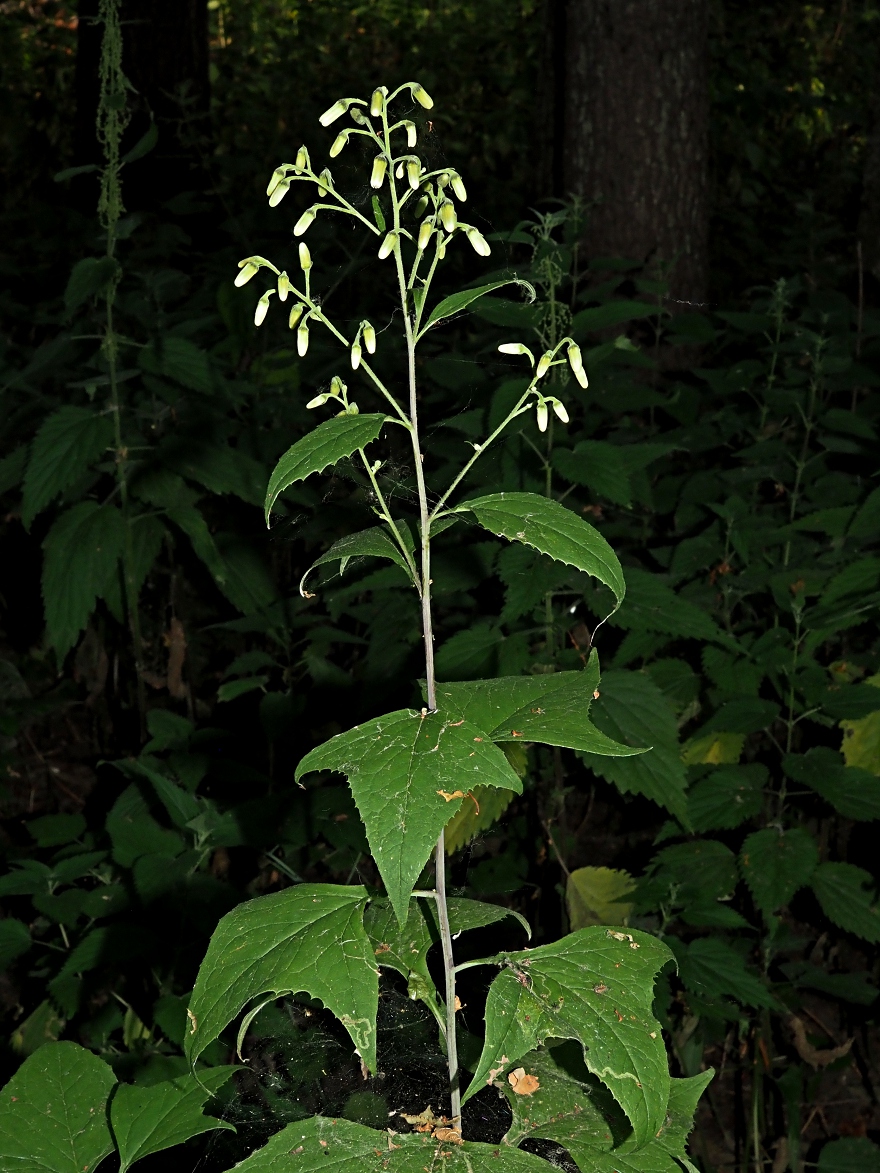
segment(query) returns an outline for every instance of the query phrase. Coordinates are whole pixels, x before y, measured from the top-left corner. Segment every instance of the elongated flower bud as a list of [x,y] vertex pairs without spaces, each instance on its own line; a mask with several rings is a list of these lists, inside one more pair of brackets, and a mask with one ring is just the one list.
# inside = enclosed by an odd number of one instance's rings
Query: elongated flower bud
[[331,380],[330,395],[335,398],[344,397],[347,391],[347,387],[339,376],[333,376]]
[[269,203],[270,207],[274,207],[278,206],[290,188],[290,180],[284,178],[275,186],[269,199]]
[[304,311],[305,307],[301,304],[296,304],[291,307],[288,324],[290,329],[294,329],[296,326]]
[[329,152],[329,156],[333,158],[337,157],[347,144],[350,132],[351,131],[345,130],[338,134],[330,148]]
[[398,179],[402,179],[404,174],[404,166],[403,162],[400,162],[397,167],[395,171],[395,177]]
[[378,259],[386,259],[394,250],[397,233],[393,230],[387,233],[380,247],[378,254]]
[[287,300],[291,287],[286,270],[279,275],[277,286],[279,299],[282,303]]
[[423,215],[429,204],[429,199],[427,195],[423,195],[418,201],[415,208],[415,215],[417,218]]
[[300,357],[304,357],[307,353],[309,342],[309,331],[307,323],[308,319],[305,319],[297,330],[297,352]]
[[506,343],[498,346],[498,352],[511,355],[525,355],[529,358],[532,365],[534,365],[534,358],[529,348],[521,343]]
[[323,169],[318,178],[318,192],[319,198],[324,198],[328,192],[333,192],[333,180],[332,175],[328,168]]
[[413,148],[417,142],[417,129],[414,123],[406,119],[401,125],[406,128],[407,136],[407,143],[409,148]]
[[537,425],[540,432],[546,432],[548,424],[548,411],[547,404],[543,399],[538,401],[536,409],[536,415]]
[[322,393],[315,397],[306,404],[306,409],[312,409],[324,405],[330,397],[329,395]]
[[266,194],[270,198],[278,184],[286,177],[286,171],[284,167],[278,167],[273,172],[267,187]]
[[372,355],[376,352],[376,335],[375,330],[369,321],[363,322],[362,335],[368,353]]
[[387,169],[387,158],[383,155],[379,155],[374,159],[370,182],[371,186],[375,189],[381,188]]
[[275,293],[274,288],[266,291],[259,300],[256,307],[254,318],[254,323],[258,328],[265,319],[268,313],[270,296]]
[[345,114],[349,106],[349,102],[345,100],[338,100],[320,116],[319,120],[320,124],[326,127],[331,124],[344,114]]
[[424,108],[430,110],[433,106],[433,100],[424,88],[420,84],[416,83],[411,86],[412,97]]
[[312,261],[308,247],[305,242],[301,242],[299,246],[299,261],[302,271],[306,272],[312,268]]
[[569,416],[565,407],[559,400],[554,398],[552,401],[553,409],[555,414],[563,424],[569,424]]
[[309,208],[302,213],[294,227],[293,232],[294,236],[300,236],[304,234],[316,217],[316,214],[313,208]]
[[446,254],[447,242],[449,238],[444,236],[440,233],[438,233],[436,255],[439,260],[443,260]]
[[418,190],[421,171],[420,165],[416,160],[412,160],[407,163],[407,174],[410,186],[414,190]]
[[440,218],[444,228],[449,233],[453,232],[457,226],[457,216],[454,204],[450,201],[446,200],[441,205],[439,212]]
[[360,364],[362,355],[362,349],[359,342],[355,341],[352,345],[350,355],[351,366],[353,370],[357,370]]
[[295,162],[295,168],[299,171],[309,170],[310,166],[310,162],[308,150],[305,146],[301,146],[298,151]]
[[536,373],[536,377],[540,379],[545,374],[551,365],[552,355],[550,352],[545,352],[541,357],[538,362]]
[[467,194],[465,186],[460,176],[456,174],[452,178],[451,185],[456,196],[460,201],[464,202],[467,198]]
[[568,347],[567,354],[570,366],[579,384],[586,389],[588,386],[588,379],[583,366],[582,356],[579,346],[572,342]]
[[245,262],[236,277],[234,282],[235,286],[240,287],[244,285],[253,278],[253,277],[259,270],[260,266],[251,262]]
[[434,230],[434,225],[433,220],[429,218],[423,221],[420,227],[417,240],[417,246],[419,250],[424,251],[428,246]]
[[479,231],[473,227],[469,227],[466,231],[467,238],[479,256],[488,257],[491,253],[491,249],[488,243]]
[[371,116],[376,117],[381,117],[384,106],[384,99],[387,92],[387,87],[382,86],[376,88],[373,92],[371,97],[370,112]]
[[442,172],[437,178],[437,183],[438,191],[440,191],[450,182],[450,175],[446,172]]

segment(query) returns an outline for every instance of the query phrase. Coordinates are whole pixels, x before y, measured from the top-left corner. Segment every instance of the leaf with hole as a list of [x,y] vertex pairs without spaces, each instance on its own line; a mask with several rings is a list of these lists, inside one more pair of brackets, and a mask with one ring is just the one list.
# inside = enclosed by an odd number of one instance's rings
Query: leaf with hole
[[618,607],[622,603],[626,590],[622,569],[614,551],[597,530],[572,511],[554,500],[533,493],[503,492],[471,500],[460,506],[456,512],[471,511],[484,528],[511,541],[518,541],[594,577],[613,591]]
[[199,1071],[198,1076],[188,1075],[150,1085],[120,1084],[110,1102],[110,1123],[120,1160],[119,1173],[126,1173],[132,1164],[148,1155],[181,1144],[195,1136],[218,1129],[235,1131],[234,1126],[224,1121],[203,1115],[202,1108],[215,1091],[234,1074],[236,1067],[228,1065]]
[[444,826],[461,805],[461,795],[475,784],[494,786],[520,793],[523,785],[505,757],[480,727],[442,711],[420,714],[411,710],[399,710],[344,732],[308,753],[297,766],[296,781],[309,771],[328,770],[346,775],[367,833],[371,851],[399,920],[405,922],[410,893]]
[[364,888],[319,884],[303,884],[240,904],[222,918],[212,936],[189,1003],[190,1027],[184,1046],[192,1064],[246,1006],[254,1000],[301,992],[320,1000],[344,1024],[368,1069],[375,1071],[378,971],[362,921],[367,894]]
[[348,457],[378,438],[387,417],[383,414],[345,415],[323,421],[313,431],[291,446],[278,462],[270,478],[264,504],[267,525],[272,508],[280,494],[291,485]]
[[493,1082],[545,1038],[571,1038],[581,1042],[587,1067],[610,1091],[629,1119],[638,1145],[646,1144],[663,1124],[669,1092],[669,1074],[660,1027],[651,1013],[655,975],[673,955],[658,939],[637,931],[620,931],[597,926],[579,930],[554,944],[503,956],[504,968],[490,987],[486,1010],[486,1041],[473,1079],[462,1100],[468,1100],[483,1084]]
[[0,1167],[22,1173],[92,1173],[114,1147],[107,1121],[107,1101],[117,1081],[110,1067],[94,1054],[74,1042],[51,1042],[43,1045],[25,1061],[0,1094]]

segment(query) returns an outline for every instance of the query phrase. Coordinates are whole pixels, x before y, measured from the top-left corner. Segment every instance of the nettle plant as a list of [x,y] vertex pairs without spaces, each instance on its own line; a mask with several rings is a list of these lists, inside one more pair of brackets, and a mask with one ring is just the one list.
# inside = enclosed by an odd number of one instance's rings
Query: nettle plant
[[[314,290],[310,250],[300,242],[301,282],[257,255],[240,262],[239,286],[267,268],[277,280],[258,300],[255,320],[263,322],[273,297],[292,304],[288,319],[304,355],[311,327],[329,330],[383,410],[362,414],[338,375],[308,406],[335,411],[281,458],[268,485],[266,517],[285,488],[342,460],[359,460],[369,481],[380,525],[338,540],[315,565],[372,555],[388,559],[406,572],[421,602],[425,657],[424,708],[390,712],[342,733],[305,755],[295,777],[326,770],[347,776],[386,895],[360,885],[298,884],[240,905],[219,921],[189,1001],[186,1051],[193,1074],[145,1087],[118,1083],[105,1062],[70,1041],[46,1045],[30,1057],[4,1091],[0,1115],[2,1150],[41,1169],[90,1171],[115,1148],[123,1171],[141,1157],[225,1124],[201,1112],[210,1095],[236,1068],[203,1066],[199,1060],[241,1014],[237,1049],[259,1010],[280,997],[299,994],[318,1000],[343,1023],[366,1073],[377,1071],[377,1016],[381,968],[398,971],[435,1016],[449,1075],[448,1115],[417,1102],[389,1120],[387,1131],[320,1116],[290,1124],[236,1167],[246,1171],[310,1170],[330,1164],[350,1170],[538,1169],[547,1163],[519,1146],[533,1137],[557,1143],[583,1171],[694,1169],[684,1151],[697,1100],[712,1073],[671,1080],[660,1025],[652,1015],[654,978],[673,956],[662,942],[646,933],[598,925],[582,929],[555,943],[455,964],[454,939],[512,915],[504,908],[446,896],[444,829],[478,788],[523,789],[504,747],[531,742],[620,758],[642,752],[616,743],[591,724],[588,711],[600,685],[596,650],[582,670],[438,684],[434,667],[431,598],[431,537],[464,520],[586,572],[611,590],[619,607],[626,591],[620,562],[601,534],[550,496],[513,492],[454,501],[470,470],[511,421],[534,408],[542,430],[551,409],[565,422],[564,405],[540,389],[554,367],[565,367],[586,384],[579,348],[567,337],[537,358],[518,342],[499,349],[528,359],[533,375],[511,411],[442,490],[429,490],[420,427],[416,351],[425,334],[511,278],[469,288],[430,305],[431,284],[450,247],[464,236],[482,257],[491,250],[478,229],[457,219],[466,194],[461,177],[448,167],[429,172],[415,153],[417,125],[390,115],[391,105],[409,98],[429,109],[433,102],[415,83],[335,103],[320,119],[326,127],[347,114],[354,122],[335,138],[331,157],[356,137],[372,148],[373,220],[339,192],[328,169],[316,174],[305,149],[274,172],[268,190],[274,207],[297,181],[316,185],[321,201],[300,215],[293,232],[301,237],[319,213],[332,210],[352,217],[379,242],[378,257],[394,266],[399,301],[390,325],[402,324],[406,398],[401,400],[371,365],[378,332],[365,320],[350,338],[327,316]],[[402,429],[411,444],[418,509],[415,538],[406,522],[393,517],[378,478],[382,462],[369,449],[393,427]],[[466,1074],[458,1058],[456,981],[461,970],[479,965],[498,969],[488,991],[482,1049]],[[464,1104],[489,1084],[506,1096],[513,1114],[510,1129],[496,1145],[469,1140]],[[439,941],[442,957],[441,989],[434,984],[427,953]]]

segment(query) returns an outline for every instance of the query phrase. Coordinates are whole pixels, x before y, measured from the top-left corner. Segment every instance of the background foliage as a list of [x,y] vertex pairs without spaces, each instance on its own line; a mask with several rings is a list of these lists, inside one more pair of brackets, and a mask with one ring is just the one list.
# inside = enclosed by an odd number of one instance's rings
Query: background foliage
[[[0,942],[5,1073],[50,1037],[80,1041],[108,1060],[119,1077],[147,1083],[181,1073],[186,999],[216,920],[246,896],[309,880],[378,879],[345,786],[293,786],[293,768],[306,750],[366,715],[419,701],[409,682],[418,658],[418,617],[397,569],[368,561],[323,569],[303,601],[299,577],[332,540],[371,523],[369,487],[346,469],[284,497],[285,516],[266,534],[259,511],[270,467],[306,424],[305,402],[335,373],[317,335],[303,361],[282,324],[252,327],[254,295],[231,287],[236,260],[253,251],[293,260],[288,209],[267,211],[261,185],[301,141],[318,144],[317,115],[337,92],[369,90],[377,76],[419,77],[438,102],[431,149],[463,171],[500,272],[518,271],[541,287],[537,309],[485,298],[424,361],[434,413],[455,419],[429,438],[433,476],[501,414],[520,384],[517,367],[493,351],[500,327],[522,342],[570,329],[586,351],[591,388],[561,387],[574,422],[543,437],[529,424],[513,435],[470,488],[543,490],[583,512],[624,556],[628,601],[596,638],[605,671],[592,714],[605,733],[652,752],[615,760],[516,746],[525,792],[508,807],[488,796],[454,828],[456,888],[525,913],[541,944],[568,928],[624,920],[663,935],[680,962],[657,1001],[679,1076],[716,1066],[693,1145],[702,1166],[874,1170],[878,1157],[876,820],[880,815],[877,687],[879,323],[871,274],[859,292],[856,239],[877,56],[875,5],[717,4],[713,11],[713,287],[708,307],[676,307],[624,265],[595,268],[573,248],[578,210],[535,218],[541,10],[531,3],[232,3],[212,7],[213,139],[196,124],[177,195],[159,208],[140,198],[151,154],[125,164],[117,268],[106,260],[92,176],[52,182],[72,161],[73,16],[62,4],[2,6],[4,231],[0,701],[4,774]],[[581,666],[597,614],[609,610],[585,578],[456,526],[437,546],[439,679]],[[217,1166],[288,1121],[320,1110],[368,1123],[414,1084],[437,1103],[441,1063],[425,1059],[428,1023],[401,986],[384,993],[386,1081],[365,1083],[335,1029],[310,1007],[290,1002],[264,1010],[245,1045],[252,1066],[225,1103],[240,1132],[211,1142]],[[358,320],[375,303],[347,234],[317,221],[309,245],[335,279],[324,295],[339,316]],[[107,291],[115,282],[121,415],[132,503],[121,510],[105,330]],[[141,685],[118,566],[129,536],[140,591]],[[389,449],[383,484],[407,513],[412,493],[406,455]],[[213,1044],[206,1061],[226,1063],[230,1046]]]

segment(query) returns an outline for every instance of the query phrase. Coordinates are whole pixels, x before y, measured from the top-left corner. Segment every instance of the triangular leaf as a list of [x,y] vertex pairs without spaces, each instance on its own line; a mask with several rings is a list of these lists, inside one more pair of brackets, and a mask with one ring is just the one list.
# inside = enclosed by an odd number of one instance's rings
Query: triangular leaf
[[471,510],[484,528],[511,541],[519,541],[557,560],[593,576],[613,591],[618,607],[623,600],[626,590],[623,573],[618,558],[608,543],[596,530],[570,509],[552,499],[531,493],[503,492],[468,501],[458,508],[458,512]]
[[280,493],[293,484],[351,455],[377,438],[387,417],[381,414],[348,415],[344,414],[325,421],[306,436],[291,446],[278,462],[270,478],[264,505],[267,524],[271,510]]
[[351,729],[311,751],[297,766],[296,779],[313,770],[331,770],[346,775],[365,826],[371,851],[401,925],[405,922],[411,892],[445,823],[457,811],[467,790],[474,784],[494,786],[520,793],[523,785],[505,757],[480,727],[441,711],[430,714],[401,709]]
[[555,944],[504,956],[506,968],[491,984],[486,1011],[487,1030],[484,1048],[465,1100],[515,1064],[538,1043],[548,1037],[577,1039],[582,1045],[587,1068],[607,1086],[629,1119],[638,1145],[647,1144],[664,1122],[669,1090],[669,1074],[660,1027],[652,1015],[654,975],[673,956],[665,944],[644,933],[594,927],[578,930]]
[[203,1115],[202,1110],[205,1103],[217,1089],[233,1075],[236,1069],[230,1065],[198,1072],[198,1078],[188,1075],[147,1086],[120,1084],[110,1103],[110,1121],[120,1160],[120,1173],[126,1173],[132,1164],[146,1156],[184,1142],[195,1136],[218,1129],[235,1130],[232,1124]]
[[[340,562],[340,573],[344,573],[348,562],[353,558],[366,557],[378,557],[387,558],[399,566],[409,575],[410,571],[405,558],[392,536],[387,526],[378,526],[346,536],[333,543],[327,551],[313,562],[300,581],[300,592],[304,593],[304,584],[309,574],[318,566],[336,561]],[[398,522],[398,529],[404,540],[411,539],[411,534],[404,524]]]
[[477,299],[501,287],[513,284],[521,286],[527,290],[530,302],[535,300],[535,290],[530,283],[519,278],[509,278],[459,292],[445,298],[435,306],[422,326],[419,334],[419,338],[433,325],[460,312]]
[[91,1173],[114,1148],[106,1114],[106,1105],[116,1079],[110,1067],[94,1054],[74,1042],[53,1042],[44,1045],[28,1058],[0,1093],[0,1166],[6,1170],[19,1170],[23,1173]]
[[72,485],[84,474],[92,463],[102,456],[113,440],[113,426],[110,418],[91,409],[68,405],[61,408],[46,419],[35,436],[24,482],[22,504],[22,524],[28,529],[36,516],[60,493]]
[[368,895],[362,887],[319,884],[303,884],[238,905],[221,919],[212,937],[189,1004],[190,1027],[184,1048],[192,1063],[251,1000],[268,995],[303,992],[319,999],[346,1027],[367,1067],[375,1071],[378,972],[363,924],[363,911]]

